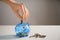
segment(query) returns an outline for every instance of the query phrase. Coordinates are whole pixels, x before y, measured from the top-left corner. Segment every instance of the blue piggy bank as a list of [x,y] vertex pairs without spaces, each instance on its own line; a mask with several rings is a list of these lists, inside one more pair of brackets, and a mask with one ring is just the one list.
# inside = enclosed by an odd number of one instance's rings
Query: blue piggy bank
[[29,35],[30,29],[29,24],[27,23],[21,23],[17,24],[15,28],[16,36],[21,37],[25,37]]

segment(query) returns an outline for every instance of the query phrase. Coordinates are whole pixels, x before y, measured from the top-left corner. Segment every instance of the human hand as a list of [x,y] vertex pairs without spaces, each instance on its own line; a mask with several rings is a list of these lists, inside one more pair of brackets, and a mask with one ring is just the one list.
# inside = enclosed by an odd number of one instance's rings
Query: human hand
[[[18,3],[14,0],[2,0],[2,2],[4,2],[8,4],[12,9],[16,16],[21,20],[27,20],[27,19],[29,15],[28,9],[26,7],[23,3]],[[20,9],[22,12],[22,17],[19,13]]]

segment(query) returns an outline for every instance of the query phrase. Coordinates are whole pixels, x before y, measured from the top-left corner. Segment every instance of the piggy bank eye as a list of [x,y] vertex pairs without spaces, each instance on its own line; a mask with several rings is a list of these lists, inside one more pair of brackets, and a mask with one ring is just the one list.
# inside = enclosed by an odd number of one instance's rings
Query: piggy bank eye
[[25,28],[24,25],[23,28]]

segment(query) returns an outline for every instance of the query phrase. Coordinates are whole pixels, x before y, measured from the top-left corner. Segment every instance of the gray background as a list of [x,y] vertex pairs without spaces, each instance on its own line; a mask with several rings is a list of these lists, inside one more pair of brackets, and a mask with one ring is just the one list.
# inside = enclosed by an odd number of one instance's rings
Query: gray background
[[[51,24],[53,25],[60,24],[60,1],[58,0],[22,0],[23,3],[25,4],[29,11],[30,17],[29,15],[28,21],[30,24],[35,25],[41,25],[48,24],[46,25]],[[10,7],[10,6],[2,2],[0,2],[0,25],[14,25],[20,22],[20,21],[16,16]],[[18,1],[19,0],[17,0],[17,1]],[[20,1],[21,1],[21,0],[20,0]]]

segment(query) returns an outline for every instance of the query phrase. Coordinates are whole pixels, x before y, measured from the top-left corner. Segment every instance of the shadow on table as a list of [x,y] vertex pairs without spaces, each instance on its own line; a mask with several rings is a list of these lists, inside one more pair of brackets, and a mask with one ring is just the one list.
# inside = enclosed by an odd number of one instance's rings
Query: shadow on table
[[5,36],[0,36],[0,39],[16,39],[19,38],[15,36],[17,35],[3,35]]

